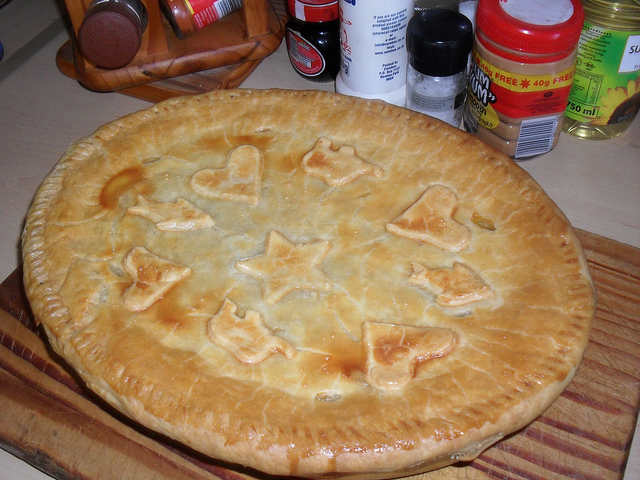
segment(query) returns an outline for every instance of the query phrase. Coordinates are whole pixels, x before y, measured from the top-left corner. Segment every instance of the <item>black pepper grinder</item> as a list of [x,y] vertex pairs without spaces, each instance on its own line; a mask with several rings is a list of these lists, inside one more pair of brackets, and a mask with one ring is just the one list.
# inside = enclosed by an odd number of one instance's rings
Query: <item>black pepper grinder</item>
[[407,47],[409,58],[406,86],[407,90],[406,103],[407,108],[438,118],[456,127],[460,128],[467,87],[467,71],[469,56],[473,42],[473,28],[470,20],[463,14],[450,10],[436,8],[417,12],[409,22],[407,30]]
[[136,55],[141,45],[142,35],[146,29],[148,21],[148,15],[145,7],[140,0],[93,0],[89,6],[86,12],[78,33],[78,45],[83,56],[98,67],[106,69],[113,69],[120,68],[131,62]]
[[290,61],[297,73],[308,80],[319,82],[327,82],[335,80],[340,67],[340,30],[338,0],[288,0],[287,5],[290,18],[286,26],[286,43]]

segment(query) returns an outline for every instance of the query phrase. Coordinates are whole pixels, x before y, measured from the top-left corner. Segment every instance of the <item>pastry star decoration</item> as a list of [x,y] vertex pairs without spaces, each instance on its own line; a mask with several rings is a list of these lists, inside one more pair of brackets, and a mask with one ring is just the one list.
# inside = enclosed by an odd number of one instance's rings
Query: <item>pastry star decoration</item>
[[329,241],[321,241],[305,244],[294,244],[275,230],[270,232],[264,254],[245,260],[237,262],[235,266],[239,271],[258,278],[262,283],[262,292],[264,301],[268,304],[273,305],[288,294],[296,290],[321,290],[328,291],[331,287],[330,281],[320,269],[320,264],[332,246]]

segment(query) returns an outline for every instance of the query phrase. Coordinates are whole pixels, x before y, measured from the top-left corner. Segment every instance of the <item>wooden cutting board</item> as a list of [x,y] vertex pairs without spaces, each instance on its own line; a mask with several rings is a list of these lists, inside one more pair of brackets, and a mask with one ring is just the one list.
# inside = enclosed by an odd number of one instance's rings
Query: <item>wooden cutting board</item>
[[[582,231],[577,231],[587,255],[598,293],[598,306],[592,334],[581,366],[573,382],[553,405],[528,427],[493,446],[474,461],[414,477],[426,480],[525,480],[554,480],[558,479],[605,480],[622,479],[640,405],[640,250]],[[210,460],[130,422],[86,390],[59,358],[49,350],[30,313],[23,291],[20,271],[15,271],[0,287],[0,446],[58,479],[117,480],[128,478],[138,480],[156,479],[193,480],[222,478],[227,480],[265,478],[260,474]]]

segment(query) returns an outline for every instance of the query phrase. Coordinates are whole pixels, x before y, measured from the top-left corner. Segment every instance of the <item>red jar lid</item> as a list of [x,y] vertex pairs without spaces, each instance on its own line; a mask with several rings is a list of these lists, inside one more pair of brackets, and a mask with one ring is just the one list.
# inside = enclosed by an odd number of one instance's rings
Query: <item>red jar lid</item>
[[339,9],[337,0],[288,0],[288,9],[291,16],[303,21],[316,23],[334,20],[339,18]]
[[[567,54],[577,45],[584,22],[584,11],[580,0],[567,0],[566,5],[574,7],[560,10],[561,3],[553,1],[546,2],[545,8],[539,11],[544,15],[537,15],[531,10],[534,3],[526,0],[479,0],[476,16],[476,23],[478,31],[482,31],[488,40],[500,46],[523,54],[542,55]],[[516,54],[510,59],[521,60]],[[532,14],[536,20],[530,20]],[[489,45],[484,45],[492,50]],[[550,61],[545,58],[544,62]]]

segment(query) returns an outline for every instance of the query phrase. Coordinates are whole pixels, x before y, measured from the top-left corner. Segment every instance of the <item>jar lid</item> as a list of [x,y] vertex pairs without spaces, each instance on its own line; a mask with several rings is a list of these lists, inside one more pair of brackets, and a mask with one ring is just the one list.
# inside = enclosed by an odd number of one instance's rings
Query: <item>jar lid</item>
[[288,0],[288,9],[291,16],[303,21],[316,23],[334,20],[339,18],[339,11],[338,0]]
[[409,55],[409,62],[414,69],[423,74],[431,76],[444,77],[456,74],[466,69],[473,41],[473,29],[471,21],[461,13],[451,10],[435,8],[417,12],[408,23],[407,32],[407,48]]
[[81,52],[87,59],[101,68],[112,69],[123,67],[132,61],[140,48],[143,30],[145,26],[143,18],[130,6],[125,2],[98,2],[88,9],[78,32],[78,41]]
[[476,27],[486,36],[488,40],[502,47],[527,54],[551,55],[571,50],[577,45],[584,22],[584,11],[580,0],[547,1],[539,0],[479,0],[476,16]]

